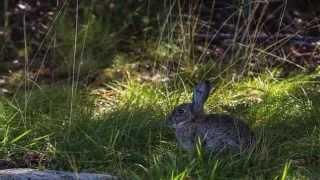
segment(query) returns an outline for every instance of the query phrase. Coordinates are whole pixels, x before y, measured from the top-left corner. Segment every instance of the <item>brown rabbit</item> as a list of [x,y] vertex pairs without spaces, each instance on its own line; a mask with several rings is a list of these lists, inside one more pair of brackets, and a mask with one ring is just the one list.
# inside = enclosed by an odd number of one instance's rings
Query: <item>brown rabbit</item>
[[207,82],[201,82],[194,89],[192,103],[187,103],[179,105],[171,112],[166,122],[168,126],[174,128],[177,140],[182,147],[187,150],[193,150],[198,139],[206,151],[213,152],[220,152],[226,149],[234,151],[241,152],[251,147],[255,144],[255,137],[247,124],[240,120],[225,114],[205,114],[203,108],[206,101],[209,95],[211,88],[210,84]]

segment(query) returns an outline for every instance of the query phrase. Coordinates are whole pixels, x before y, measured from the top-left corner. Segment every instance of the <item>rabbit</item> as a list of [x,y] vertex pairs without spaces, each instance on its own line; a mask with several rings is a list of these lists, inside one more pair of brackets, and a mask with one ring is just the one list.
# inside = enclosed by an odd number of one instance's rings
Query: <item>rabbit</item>
[[176,106],[168,116],[166,123],[168,126],[175,129],[175,134],[179,144],[184,150],[192,151],[195,147],[199,139],[201,145],[205,151],[214,152],[221,152],[225,150],[229,150],[238,152],[242,152],[252,147],[255,143],[255,136],[246,123],[227,114],[206,114],[203,108],[212,87],[208,81],[204,81],[195,86],[191,103],[186,103]]

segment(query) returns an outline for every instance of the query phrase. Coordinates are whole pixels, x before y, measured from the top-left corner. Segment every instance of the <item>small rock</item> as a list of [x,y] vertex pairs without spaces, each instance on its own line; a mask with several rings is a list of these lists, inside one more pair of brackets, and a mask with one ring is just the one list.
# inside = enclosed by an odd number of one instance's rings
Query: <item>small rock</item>
[[17,169],[12,169],[0,170],[0,179],[3,180],[115,180],[119,178],[110,175],[104,174],[84,173],[67,172],[63,171],[45,170],[41,171],[36,169],[22,168],[15,168]]

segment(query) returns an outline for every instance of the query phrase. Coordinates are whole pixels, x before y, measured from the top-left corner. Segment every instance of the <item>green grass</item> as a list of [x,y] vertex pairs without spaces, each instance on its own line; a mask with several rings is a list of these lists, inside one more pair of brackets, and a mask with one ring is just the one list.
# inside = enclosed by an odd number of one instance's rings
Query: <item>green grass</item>
[[[17,94],[11,98],[1,98],[0,109],[1,137],[0,153],[2,158],[7,158],[13,156],[22,156],[25,152],[34,151],[43,153],[51,159],[48,168],[59,169],[106,172],[130,179],[184,179],[188,177],[199,179],[305,179],[320,177],[316,169],[320,167],[318,156],[320,152],[320,123],[318,115],[320,111],[320,95],[317,75],[302,75],[284,79],[280,79],[269,75],[263,75],[257,78],[252,78],[236,82],[231,85],[227,83],[221,83],[210,97],[206,106],[207,111],[227,111],[233,115],[245,119],[253,129],[259,140],[256,151],[241,155],[205,155],[200,151],[193,153],[187,153],[179,148],[172,131],[163,125],[166,113],[177,103],[189,101],[191,97],[191,90],[171,87],[166,85],[142,84],[132,80],[125,83],[117,83],[110,86],[116,93],[116,100],[106,108],[105,113],[98,116],[94,115],[94,98],[84,90],[76,92],[72,99],[70,87],[45,87],[27,93]],[[72,114],[69,113],[72,103]],[[39,163],[39,167],[46,166]]]
[[[72,2],[66,4],[67,8],[60,9],[52,28],[43,39],[44,45],[42,49],[49,49],[52,54],[51,60],[56,67],[56,75],[63,74],[73,79],[72,85],[56,86],[36,86],[30,91],[18,92],[13,96],[0,98],[0,159],[22,159],[25,153],[34,151],[45,155],[50,162],[42,162],[32,166],[40,168],[59,169],[75,171],[90,171],[110,173],[128,179],[292,179],[315,179],[320,177],[318,170],[320,166],[320,137],[319,122],[320,105],[319,74],[302,74],[284,78],[279,78],[278,71],[256,75],[255,70],[268,71],[268,49],[260,50],[253,43],[247,46],[234,45],[237,52],[230,53],[230,62],[223,62],[201,53],[195,52],[192,33],[197,25],[193,23],[176,22],[175,18],[179,19],[180,13],[175,17],[174,12],[182,7],[175,7],[175,2],[160,3],[155,1],[137,2],[118,1],[112,9],[110,3],[100,4],[93,1],[82,1],[78,7]],[[206,155],[199,149],[193,153],[187,153],[178,146],[172,130],[165,127],[164,122],[167,113],[178,103],[190,101],[193,83],[203,79],[207,79],[219,81],[214,92],[210,97],[206,106],[207,112],[227,112],[246,121],[253,129],[259,141],[255,151],[240,155]],[[108,67],[114,72],[125,74],[125,78],[116,78],[111,75],[107,82],[105,78],[99,85],[107,83],[113,97],[99,97],[95,99],[88,89],[77,90],[78,76],[96,71]],[[133,75],[153,71],[157,73],[168,75],[171,81],[162,83],[142,83],[133,79],[139,79]],[[258,58],[261,62],[254,62],[254,67],[249,66],[253,56],[253,49],[260,51]],[[105,102],[103,114],[97,114],[96,100]],[[110,80],[126,79],[128,80],[110,84]],[[183,30],[181,34],[176,34],[177,28]],[[77,20],[74,11],[79,11],[79,16]],[[46,55],[40,53],[41,59],[45,60]]]

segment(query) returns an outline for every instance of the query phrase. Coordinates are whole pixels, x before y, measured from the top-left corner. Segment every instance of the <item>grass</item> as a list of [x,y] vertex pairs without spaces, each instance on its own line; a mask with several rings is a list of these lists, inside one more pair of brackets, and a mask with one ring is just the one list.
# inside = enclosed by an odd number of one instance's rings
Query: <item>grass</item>
[[[49,168],[79,171],[91,171],[106,172],[130,179],[183,179],[187,178],[206,179],[306,179],[318,177],[317,169],[320,165],[317,156],[320,152],[319,142],[320,136],[318,115],[320,111],[320,93],[317,89],[320,85],[314,82],[320,77],[315,74],[297,76],[286,79],[272,78],[263,75],[257,78],[253,78],[229,84],[221,84],[210,97],[206,109],[210,112],[215,111],[220,112],[228,110],[232,115],[246,119],[260,140],[255,152],[241,155],[206,155],[198,151],[194,153],[187,153],[180,149],[176,142],[173,132],[165,127],[163,123],[165,116],[172,107],[179,102],[189,101],[191,94],[190,89],[182,91],[178,89],[174,91],[165,85],[143,84],[133,81],[115,84],[111,87],[117,94],[114,103],[98,116],[94,116],[94,100],[85,90],[76,92],[73,99],[70,99],[70,87],[45,87],[30,92],[27,109],[24,109],[24,94],[18,94],[11,99],[1,98],[1,144],[0,149],[1,156],[9,158],[14,154],[21,154],[31,151],[41,152],[50,159]],[[70,100],[73,105],[73,115],[69,118]],[[38,167],[47,166],[40,163]]]
[[[175,9],[182,10],[179,3],[176,8],[173,4],[155,4],[144,3],[133,6],[124,1],[116,4],[115,11],[109,10],[110,3],[97,8],[94,1],[79,3],[79,17],[70,16],[69,12],[76,5],[71,2],[66,5],[72,8],[59,10],[52,28],[43,40],[50,45],[42,47],[53,52],[52,58],[56,65],[58,74],[72,74],[72,85],[34,86],[32,90],[22,92],[18,90],[13,96],[0,98],[0,157],[6,159],[23,159],[25,154],[29,152],[41,153],[47,159],[32,165],[34,167],[77,171],[106,172],[128,179],[315,179],[320,176],[317,170],[320,165],[319,153],[320,135],[318,114],[320,110],[319,73],[294,75],[284,78],[276,71],[272,72],[266,71],[268,66],[267,49],[258,49],[253,42],[247,46],[233,45],[236,52],[230,52],[231,62],[221,62],[205,54],[195,52],[192,36],[197,27],[197,22],[175,22],[174,18],[178,19],[183,17],[182,12],[176,17],[172,14]],[[227,112],[246,121],[253,129],[258,138],[259,142],[255,151],[240,155],[206,155],[199,149],[193,153],[187,153],[178,147],[173,131],[165,127],[163,123],[167,113],[176,105],[191,100],[191,86],[200,79],[209,79],[213,81],[219,81],[214,92],[210,97],[206,106],[207,112]],[[107,66],[117,73],[123,71],[124,81],[110,83],[116,76],[111,74],[109,80],[102,79],[99,85],[107,83],[107,93],[93,97],[89,89],[78,89],[78,76]],[[134,70],[132,65],[150,66],[151,70],[145,71],[158,71],[169,76],[169,80],[162,83],[142,83],[132,74],[141,72]],[[149,7],[158,9],[163,6],[169,6],[168,15],[164,15]],[[253,62],[254,68],[249,66],[253,60],[252,52],[259,50],[258,58],[262,62]],[[249,72],[261,67],[263,74]],[[175,35],[175,28],[180,29],[183,33]],[[191,12],[190,16],[199,17]],[[103,105],[95,106],[102,101]],[[77,31],[74,24],[78,24]],[[151,16],[152,12],[158,15]]]

